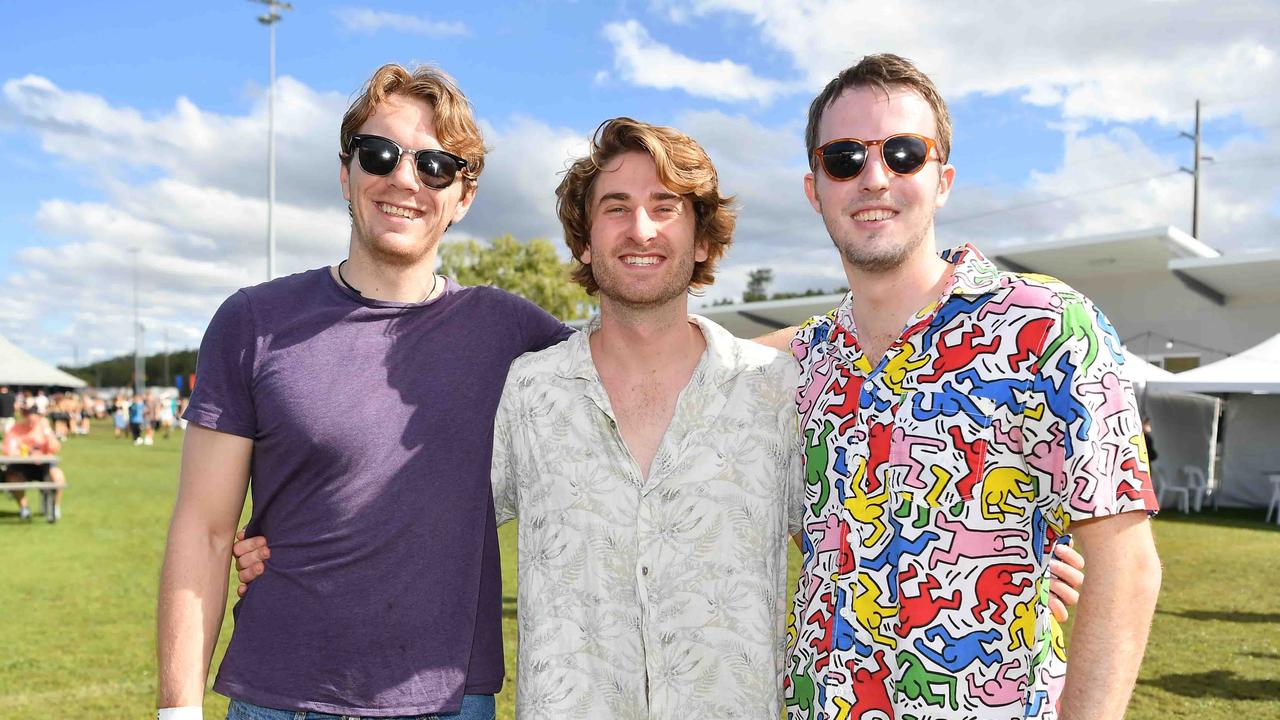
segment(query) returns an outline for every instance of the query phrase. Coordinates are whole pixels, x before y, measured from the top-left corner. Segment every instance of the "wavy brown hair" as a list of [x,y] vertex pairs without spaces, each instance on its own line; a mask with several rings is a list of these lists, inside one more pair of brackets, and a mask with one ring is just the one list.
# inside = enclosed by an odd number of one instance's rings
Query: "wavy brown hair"
[[689,199],[695,214],[695,243],[701,244],[707,249],[707,260],[695,263],[690,285],[695,290],[714,283],[715,265],[731,244],[736,218],[732,197],[720,195],[717,173],[708,155],[693,139],[673,128],[653,125],[626,117],[618,117],[603,122],[593,134],[588,154],[577,160],[569,167],[556,191],[558,214],[563,227],[566,242],[577,264],[570,277],[593,296],[599,289],[590,266],[581,262],[582,255],[590,246],[590,207],[594,182],[605,166],[624,153],[635,151],[644,152],[653,158],[660,182],[671,191]]
[[483,168],[486,149],[470,103],[452,78],[441,69],[429,65],[419,66],[411,71],[398,64],[384,64],[374,73],[343,116],[340,132],[340,159],[345,164],[350,158],[349,150],[352,138],[373,113],[378,104],[388,96],[397,95],[425,101],[433,110],[435,131],[443,148],[466,159],[468,164],[461,174],[465,182],[464,191],[474,191]]
[[811,103],[805,137],[807,155],[810,169],[816,169],[814,153],[819,143],[819,127],[823,114],[846,89],[868,87],[879,89],[887,94],[891,88],[905,88],[916,92],[928,103],[933,113],[937,130],[936,138],[941,163],[947,163],[952,140],[952,124],[947,106],[933,82],[909,60],[897,55],[885,53],[865,56],[856,64],[844,70],[831,80]]

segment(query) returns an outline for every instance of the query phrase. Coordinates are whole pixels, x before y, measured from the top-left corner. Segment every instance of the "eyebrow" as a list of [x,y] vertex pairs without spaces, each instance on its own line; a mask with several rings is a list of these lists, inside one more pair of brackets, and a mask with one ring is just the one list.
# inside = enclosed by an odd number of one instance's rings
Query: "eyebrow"
[[[598,199],[597,204],[601,204],[608,201],[619,201],[626,202],[631,200],[631,194],[623,192],[611,192],[603,195]],[[683,198],[678,194],[668,191],[656,191],[650,194],[650,200],[659,201],[679,200]]]

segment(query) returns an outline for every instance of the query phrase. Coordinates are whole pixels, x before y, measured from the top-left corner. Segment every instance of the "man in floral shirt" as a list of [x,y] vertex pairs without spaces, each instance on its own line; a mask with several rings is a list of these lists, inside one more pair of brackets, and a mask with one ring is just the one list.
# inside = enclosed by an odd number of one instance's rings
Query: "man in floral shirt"
[[[796,399],[805,439],[806,488],[803,571],[788,629],[787,710],[790,718],[1121,718],[1136,679],[1161,576],[1147,516],[1155,509],[1141,427],[1115,330],[1089,300],[1052,277],[1003,273],[969,244],[938,254],[932,220],[951,189],[950,122],[945,105],[929,78],[901,57],[880,55],[865,58],[833,80],[812,104],[806,138],[812,172],[805,176],[805,191],[839,250],[851,291],[838,308],[803,325],[791,343],[803,373]],[[1072,635],[1072,663],[1067,666],[1062,633],[1048,610],[1049,558],[1055,542],[1070,531],[1091,562]]]

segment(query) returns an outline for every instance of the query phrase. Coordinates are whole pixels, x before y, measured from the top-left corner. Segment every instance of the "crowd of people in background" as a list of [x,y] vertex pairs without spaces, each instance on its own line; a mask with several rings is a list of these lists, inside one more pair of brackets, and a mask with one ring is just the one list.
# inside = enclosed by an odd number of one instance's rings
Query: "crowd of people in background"
[[[152,445],[157,431],[165,439],[170,439],[174,426],[185,427],[185,422],[178,420],[187,402],[172,392],[150,390],[145,394],[106,391],[58,392],[47,393],[43,390],[15,390],[0,384],[0,456],[55,455],[68,438],[90,434],[92,420],[111,419],[116,439],[132,439],[134,445]],[[44,480],[46,469],[36,465],[12,466],[3,473],[3,482],[12,483]],[[30,513],[25,492],[14,489],[8,493],[18,502],[20,519],[29,519]],[[66,482],[62,469],[55,466],[47,469],[48,479],[60,485]],[[55,495],[52,520],[61,515],[61,489]]]

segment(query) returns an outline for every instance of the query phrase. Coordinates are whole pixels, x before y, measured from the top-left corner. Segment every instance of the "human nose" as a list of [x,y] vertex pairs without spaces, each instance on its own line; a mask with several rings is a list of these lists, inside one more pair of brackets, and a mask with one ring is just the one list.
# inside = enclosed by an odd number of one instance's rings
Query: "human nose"
[[858,178],[861,190],[868,192],[877,192],[887,188],[889,181],[889,172],[885,164],[883,156],[883,145],[868,147],[863,169]]
[[645,208],[639,207],[632,214],[632,221],[629,229],[629,233],[636,242],[647,243],[655,238],[657,234],[657,224],[651,217]]
[[389,177],[392,185],[415,192],[421,189],[422,185],[416,169],[416,156],[410,152],[403,152],[400,157],[395,168]]

